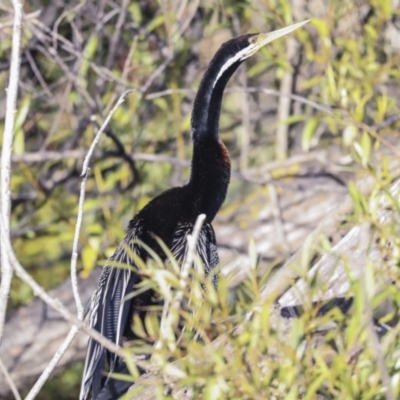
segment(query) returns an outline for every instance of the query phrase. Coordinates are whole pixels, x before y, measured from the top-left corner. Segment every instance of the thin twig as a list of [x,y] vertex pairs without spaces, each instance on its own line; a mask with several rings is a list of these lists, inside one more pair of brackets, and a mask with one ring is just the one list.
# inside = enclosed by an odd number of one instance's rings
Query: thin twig
[[[32,29],[39,40],[43,43],[49,45],[48,41],[51,43],[54,35],[60,43],[60,47],[64,50],[86,62],[92,68],[94,72],[111,82],[115,82],[126,87],[133,88],[129,81],[125,81],[116,76],[109,70],[102,66],[97,65],[93,61],[86,57],[79,51],[74,48],[73,44],[62,36],[57,33],[52,32],[50,29],[38,20],[33,20]],[[36,26],[39,29],[35,29]]]
[[35,76],[43,90],[50,99],[50,100],[54,100],[54,97],[52,93],[49,89],[46,83],[31,54],[28,48],[27,50],[26,48],[25,53],[26,57],[33,72],[34,72]]
[[170,54],[164,61],[150,76],[145,83],[140,89],[140,93],[144,94],[152,84],[157,77],[162,73],[173,59],[174,58],[174,54]]
[[[335,231],[343,219],[353,208],[354,204],[350,195],[347,195],[342,201],[333,208],[312,232],[307,237],[304,241],[304,245],[297,250],[284,264],[265,284],[262,290],[261,296],[262,302],[271,296],[278,298],[289,288],[291,284],[298,276],[298,271],[297,266],[301,265],[303,253],[311,243],[317,243],[321,235],[328,235]],[[375,177],[369,176],[355,183],[357,188],[362,194],[370,193],[376,183]],[[400,177],[400,161],[395,157],[390,164],[389,170],[393,178]]]
[[[78,207],[77,221],[76,223],[71,260],[71,281],[73,293],[77,309],[77,319],[82,322],[84,315],[84,310],[78,289],[77,268],[78,249],[80,232],[82,223],[84,202],[85,198],[85,191],[88,174],[90,169],[87,166],[90,161],[89,152],[93,152],[94,148],[93,145],[90,149],[86,158],[87,164],[82,175],[82,179]],[[26,400],[33,400],[43,385],[47,380],[62,357],[65,353],[72,341],[79,331],[79,326],[73,326],[68,335],[53,357],[27,396]],[[115,107],[111,111],[100,129],[94,140],[99,140],[102,133],[118,106],[123,101],[126,91],[120,98]]]
[[185,21],[179,26],[178,30],[173,36],[172,42],[176,42],[184,33],[189,26],[191,22],[195,16],[200,3],[200,0],[195,0],[195,2],[191,4],[191,10],[188,12],[189,14]]
[[58,28],[62,20],[67,17],[71,16],[71,14],[76,13],[84,6],[86,5],[86,1],[83,1],[71,8],[66,8],[56,20],[53,26],[52,31],[52,45],[56,52],[57,50],[58,52],[57,46],[58,32]]
[[89,169],[84,175],[81,184],[80,195],[78,205],[78,211],[73,244],[73,248],[72,250],[70,271],[71,275],[71,281],[73,292],[77,309],[77,313],[78,319],[83,320],[83,315],[84,309],[82,303],[79,293],[78,287],[77,268],[78,248],[80,232],[83,216],[83,211],[85,196],[85,191],[86,185]]
[[86,156],[83,164],[81,176],[83,176],[87,173],[89,166],[90,161],[93,154],[96,146],[100,140],[101,136],[109,122],[118,108],[123,102],[126,96],[127,95],[135,91],[134,89],[130,89],[122,93],[115,105],[109,113],[106,118],[104,122],[98,131]]
[[[9,260],[16,273],[16,275],[32,289],[35,295],[42,299],[46,304],[56,311],[67,321],[87,334],[108,350],[123,358],[127,356],[120,346],[114,343],[105,337],[96,330],[87,326],[87,324],[80,320],[74,315],[57,299],[50,296],[29,274],[17,259],[8,236],[5,233],[3,220],[0,220],[0,233],[2,245],[8,255]],[[147,370],[147,365],[139,360],[135,360],[136,364],[141,367]]]
[[[231,174],[232,178],[240,179],[246,181],[256,184],[262,185],[267,184],[273,184],[277,182],[270,174],[274,169],[285,170],[296,164],[303,164],[311,161],[315,161],[325,166],[325,151],[315,151],[315,152],[300,154],[293,156],[286,160],[282,161],[272,161],[257,167],[249,168],[242,171],[234,170]],[[23,162],[28,164],[33,163],[40,163],[50,161],[61,161],[65,159],[80,159],[85,157],[87,153],[83,150],[69,150],[71,151],[55,152],[50,151],[34,153],[25,153],[18,155],[13,155],[12,162]],[[160,163],[167,163],[183,167],[190,167],[190,160],[183,160],[178,158],[156,154],[138,153],[128,154],[131,159],[135,161],[144,161]],[[108,151],[104,152],[96,151],[92,154],[94,159],[103,159],[107,157],[118,155]],[[297,176],[290,174],[293,179]]]
[[[33,19],[37,19],[40,15],[42,11],[41,10],[37,10],[33,12],[28,14],[23,15],[23,21],[27,21]],[[7,27],[13,26],[14,23],[13,20],[9,20],[4,22],[0,21],[0,30],[1,30]]]
[[[308,105],[313,108],[328,114],[332,115],[334,110],[330,107],[308,99],[299,95],[291,93],[282,93],[278,90],[260,87],[244,87],[236,86],[225,89],[224,93],[241,92],[239,91],[250,93],[259,93],[259,92],[277,97],[286,97],[294,101]],[[150,100],[156,98],[171,95],[177,93],[184,94],[191,93],[195,93],[196,89],[167,89],[162,91],[151,93],[146,95],[146,100]]]
[[276,232],[280,239],[279,241],[281,244],[285,252],[289,255],[291,254],[291,250],[289,241],[285,232],[285,228],[283,219],[282,214],[281,207],[280,207],[278,194],[275,185],[269,185],[268,187],[272,210],[272,214],[274,218],[275,222]]
[[0,370],[4,375],[9,386],[16,400],[22,400],[17,388],[13,381],[4,364],[0,358]]
[[[281,96],[279,97],[278,108],[278,124],[276,132],[276,138],[275,153],[278,160],[286,159],[288,155],[289,144],[289,140],[288,136],[289,132],[289,126],[286,122],[290,114],[291,98],[287,95],[291,94],[293,82],[293,71],[288,69],[284,74],[281,80],[280,90]],[[296,40],[290,36],[286,42],[286,59],[290,61],[296,54],[298,47]]]
[[[87,151],[83,150],[70,150],[61,152],[51,151],[46,151],[34,153],[29,153],[29,152],[18,155],[12,155],[12,162],[17,163],[21,162],[29,164],[34,163],[40,163],[50,161],[58,161],[76,159],[80,159],[87,156]],[[165,156],[156,154],[140,153],[133,153],[128,155],[135,161],[143,161],[167,163],[178,165],[184,167],[190,167],[190,160],[182,160],[175,157]],[[111,154],[109,151],[104,152],[96,151],[91,155],[95,158],[103,158]]]
[[367,330],[370,341],[371,349],[375,357],[379,371],[381,376],[382,382],[386,389],[385,396],[386,400],[395,400],[391,385],[391,381],[390,376],[386,367],[384,358],[382,352],[381,344],[375,329],[375,327],[371,305],[366,285],[366,279],[364,273],[362,276],[362,289],[364,300],[364,305],[366,314],[367,324]]
[[[135,35],[132,40],[132,42],[127,56],[125,60],[121,76],[122,80],[125,81],[131,68],[130,67],[133,55],[136,49],[138,40],[138,35]],[[114,102],[117,95],[122,89],[126,90],[126,88],[130,86],[125,85],[121,85],[121,83],[119,83],[114,91],[114,92],[107,103],[104,109],[105,113],[106,115]]]
[[[20,64],[20,52],[22,21],[22,4],[21,0],[13,0],[12,2],[14,9],[14,18],[10,72],[10,78],[7,97],[4,134],[3,135],[1,166],[1,189],[1,205],[0,216],[3,222],[2,227],[4,234],[9,240],[10,236],[10,228],[11,190],[10,186],[11,174],[11,160],[13,144],[14,130],[14,121],[16,110],[16,104],[18,87]],[[3,335],[5,319],[13,272],[8,256],[3,244],[1,246],[1,268],[2,276],[0,288],[0,344]]]
[[60,106],[57,111],[56,115],[55,115],[47,134],[37,154],[39,154],[47,148],[50,141],[54,134],[57,130],[62,117],[66,110],[71,111],[69,103],[67,100],[73,86],[71,82],[67,81],[62,94],[60,92]]
[[125,20],[126,16],[127,8],[129,4],[129,0],[122,0],[122,1],[117,22],[110,41],[108,54],[106,59],[105,66],[107,69],[111,69],[115,57],[116,51],[118,48],[118,42],[120,41],[121,33],[121,29]]
[[95,100],[91,97],[89,93],[79,80],[77,76],[73,73],[70,70],[66,63],[62,59],[52,46],[47,48],[38,44],[37,48],[44,54],[49,58],[55,60],[59,65],[66,75],[69,80],[75,87],[78,93],[85,99],[88,104],[93,110],[96,109],[96,104]]
[[[117,23],[116,28],[113,33],[109,48],[105,65],[107,70],[109,71],[111,67],[111,62],[115,57],[115,51],[121,33],[121,29],[126,18],[127,2],[126,0],[123,0],[121,7],[122,11],[119,16]],[[138,35],[134,35],[131,42],[130,48],[124,63],[121,76],[121,80],[126,80],[129,71],[129,67],[131,63],[134,52],[136,48],[138,39]],[[104,108],[104,113],[107,114],[108,113],[118,94],[121,90],[125,90],[131,86],[118,84],[115,88],[106,105]],[[101,86],[103,83],[101,80]]]
[[75,337],[79,331],[79,329],[77,326],[73,326],[65,339],[58,349],[49,363],[27,395],[24,400],[34,400],[36,396],[40,390],[46,382],[56,366],[67,350]]

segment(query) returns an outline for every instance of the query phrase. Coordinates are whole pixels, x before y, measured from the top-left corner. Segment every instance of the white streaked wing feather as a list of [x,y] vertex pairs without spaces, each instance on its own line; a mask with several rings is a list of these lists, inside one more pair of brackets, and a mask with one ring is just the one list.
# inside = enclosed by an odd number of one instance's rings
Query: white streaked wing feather
[[[92,297],[89,313],[89,326],[96,329],[115,343],[120,344],[122,334],[123,324],[122,320],[124,308],[124,299],[129,289],[129,285],[133,272],[129,269],[110,266],[105,266],[99,280],[97,288]],[[84,400],[88,399],[93,379],[93,374],[104,353],[110,355],[104,348],[91,338],[89,338],[80,395],[80,400]],[[132,225],[125,238],[109,261],[120,264],[128,263],[131,264],[131,259],[128,254],[127,249],[133,251],[139,256],[139,247],[135,240],[140,238],[141,231],[139,223]],[[110,317],[107,314],[113,313],[112,306],[117,301],[118,310],[117,327],[115,334],[107,334],[107,328],[106,324]],[[114,356],[111,362],[111,367],[117,356]],[[97,326],[99,322],[101,326]]]

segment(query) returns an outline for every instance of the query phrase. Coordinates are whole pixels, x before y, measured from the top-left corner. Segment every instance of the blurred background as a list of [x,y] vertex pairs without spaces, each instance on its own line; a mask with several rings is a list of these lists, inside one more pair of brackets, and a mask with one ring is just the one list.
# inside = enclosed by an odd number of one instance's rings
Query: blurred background
[[[88,181],[80,248],[79,264],[83,298],[89,299],[99,273],[94,269],[111,255],[124,235],[128,222],[150,199],[170,187],[184,184],[188,178],[191,154],[190,119],[192,103],[203,72],[214,53],[224,41],[243,33],[268,32],[311,17],[310,23],[290,36],[274,42],[244,64],[232,78],[224,98],[219,132],[231,155],[233,172],[227,199],[214,223],[223,272],[229,275],[231,287],[237,286],[246,274],[249,239],[253,238],[261,259],[260,270],[280,265],[297,250],[307,235],[327,213],[348,192],[347,183],[369,173],[372,165],[379,165],[399,148],[400,84],[400,0],[229,0],[166,0],[162,1],[144,0],[31,0],[24,3],[22,53],[12,179],[12,241],[19,260],[45,289],[54,289],[61,300],[70,301],[68,277],[83,159],[99,127],[124,90],[133,89],[113,117],[96,149]],[[9,328],[4,339],[1,356],[22,392],[26,390],[59,344],[67,328],[56,314],[35,301],[31,290],[15,278],[10,299]],[[58,369],[59,375],[47,383],[38,399],[76,399],[78,394],[85,339],[82,335]],[[13,9],[8,0],[0,2],[0,131],[3,127],[10,61]],[[5,399],[12,398],[1,375],[0,396]],[[54,329],[47,328],[47,338],[40,328],[40,323],[49,323]],[[330,240],[337,241],[342,233],[333,231]]]

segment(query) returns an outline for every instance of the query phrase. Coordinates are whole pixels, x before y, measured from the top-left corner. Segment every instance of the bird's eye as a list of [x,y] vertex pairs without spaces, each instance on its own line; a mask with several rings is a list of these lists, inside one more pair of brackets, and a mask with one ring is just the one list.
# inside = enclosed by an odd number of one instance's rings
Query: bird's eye
[[248,39],[250,44],[256,44],[258,36],[259,35],[256,35],[249,37],[249,39]]

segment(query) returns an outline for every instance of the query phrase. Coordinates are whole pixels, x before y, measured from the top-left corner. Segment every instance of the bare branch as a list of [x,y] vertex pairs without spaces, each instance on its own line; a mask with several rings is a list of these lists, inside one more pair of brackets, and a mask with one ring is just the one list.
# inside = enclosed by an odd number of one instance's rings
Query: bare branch
[[[288,140],[289,127],[286,121],[290,114],[290,107],[291,103],[289,95],[291,94],[293,82],[293,71],[286,71],[281,81],[280,91],[281,95],[279,98],[278,113],[278,124],[276,132],[276,157],[279,161],[287,158],[289,139]],[[291,60],[294,56],[298,48],[298,45],[296,41],[293,37],[288,37],[286,43],[286,56],[287,60]]]
[[21,398],[17,388],[14,383],[6,368],[1,359],[0,360],[0,370],[4,375],[9,386],[16,400],[21,400]]
[[86,101],[93,111],[96,107],[96,103],[84,86],[81,83],[76,75],[72,73],[66,64],[59,55],[56,50],[52,47],[47,47],[39,45],[36,47],[45,55],[49,58],[55,60],[59,65],[64,72],[69,81],[73,84],[78,92]]
[[[79,159],[83,158],[87,155],[87,151],[77,149],[60,152],[54,151],[47,151],[31,153],[27,152],[22,154],[12,156],[12,162],[16,163],[21,162],[29,164],[36,163],[40,163],[50,161],[61,161],[67,159]],[[326,159],[324,151],[314,151],[312,152],[295,155],[284,161],[272,161],[257,167],[247,169],[245,173],[263,173],[270,172],[278,168],[282,169],[287,168],[295,164],[299,164],[309,162],[314,160],[323,164],[325,159]],[[190,167],[190,160],[182,160],[175,157],[165,156],[157,154],[141,153],[133,153],[129,155],[136,161],[144,161],[165,163],[169,163],[185,167]],[[92,153],[94,158],[103,158],[107,155],[103,152],[95,152]],[[238,171],[234,171],[235,176],[239,177]]]
[[77,220],[75,230],[71,260],[71,272],[71,282],[74,296],[77,308],[77,313],[78,319],[82,320],[84,311],[81,299],[79,293],[78,289],[77,268],[78,248],[80,231],[82,223],[85,194],[86,183],[88,175],[89,168],[83,177],[81,184],[80,197],[79,196],[78,209]]
[[122,0],[121,7],[116,25],[115,24],[115,29],[111,38],[109,49],[105,63],[105,67],[109,70],[112,66],[112,62],[114,61],[116,51],[118,47],[118,42],[121,36],[121,29],[125,20],[128,6],[129,3],[128,0]]
[[[23,15],[23,21],[27,21],[33,19],[37,19],[40,15],[42,11],[41,10],[37,10],[33,12],[28,14]],[[10,21],[0,22],[0,30],[10,26],[13,26],[14,22],[13,20],[8,20]]]
[[[58,161],[74,159],[81,159],[86,157],[88,151],[76,149],[78,150],[71,150],[59,152],[53,151],[47,151],[32,153],[25,153],[12,156],[12,162],[23,162],[28,164],[45,162],[50,161]],[[177,158],[155,154],[141,153],[133,153],[129,155],[136,161],[143,161],[169,163],[186,167],[190,166],[190,160],[182,160]],[[91,155],[95,158],[104,158],[107,154],[103,152],[98,152],[94,151]]]
[[127,95],[135,91],[135,89],[131,89],[122,93],[115,105],[109,113],[106,118],[104,122],[98,131],[86,156],[83,165],[81,176],[83,176],[88,173],[89,164],[93,155],[95,148],[99,141],[103,132],[114,114],[118,108],[123,102],[126,96]]
[[[8,315],[3,338],[3,344],[0,350],[0,356],[16,386],[19,390],[30,389],[49,364],[68,334],[71,328],[71,324],[39,298],[35,298],[30,304],[20,307]],[[52,375],[63,370],[73,363],[84,358],[87,341],[87,335],[81,331],[73,341],[64,355],[59,361]],[[69,277],[61,285],[48,292],[51,297],[60,299],[71,313],[76,314],[76,307]],[[102,269],[97,267],[88,278],[79,278],[79,291],[84,305],[88,302],[95,288]],[[0,373],[0,398],[6,398],[10,390],[4,377]]]
[[[55,310],[66,320],[90,336],[108,350],[116,354],[122,358],[126,357],[125,352],[117,345],[102,335],[96,330],[87,326],[84,322],[80,320],[74,315],[57,299],[51,297],[29,274],[19,262],[10,243],[9,237],[5,235],[4,226],[3,221],[0,220],[0,226],[1,240],[5,250],[8,254],[8,258],[18,277],[30,287],[36,295],[40,298],[49,306]],[[136,364],[145,369],[147,369],[147,364],[139,360],[135,360]]]
[[[125,92],[120,98],[115,106],[108,115],[102,126],[101,126],[85,159],[86,165],[84,162],[84,172],[82,174],[82,179],[78,207],[78,212],[71,258],[71,279],[72,289],[77,309],[77,319],[82,322],[84,315],[84,310],[78,288],[77,268],[78,248],[80,232],[82,223],[86,184],[89,171],[88,165],[90,161],[90,153],[93,153],[94,148],[93,144],[99,141],[101,135],[112,116],[118,107],[122,102],[125,96],[129,92]],[[25,400],[33,400],[60,360],[79,331],[79,327],[75,325],[71,329],[68,335],[63,342],[31,390]]]
[[[20,52],[22,21],[22,4],[21,0],[13,0],[12,2],[14,9],[14,19],[12,45],[12,49],[9,86],[7,92],[7,97],[5,123],[3,138],[2,154],[1,161],[1,210],[0,215],[2,222],[2,230],[6,238],[10,239],[10,222],[11,192],[10,188],[11,172],[11,158],[13,146],[14,128],[14,119],[16,111],[16,104],[18,87],[20,64]],[[2,276],[0,288],[0,343],[3,335],[5,318],[13,272],[12,267],[3,243],[1,244],[1,268]]]
[[31,68],[42,88],[44,93],[51,99],[54,100],[54,97],[52,93],[48,87],[42,75],[33,58],[29,49],[25,49],[25,54]]
[[191,4],[191,8],[188,12],[188,16],[185,21],[182,22],[179,27],[177,33],[173,34],[172,41],[175,42],[181,37],[189,26],[191,22],[195,16],[196,13],[200,3],[200,0],[196,0]]
[[364,306],[366,311],[367,323],[367,330],[368,334],[371,344],[371,348],[376,360],[379,370],[381,377],[383,383],[386,388],[385,398],[388,400],[395,400],[392,388],[391,382],[391,378],[389,374],[385,364],[385,360],[382,351],[382,347],[380,342],[375,328],[373,314],[369,297],[367,291],[365,279],[365,274],[363,274],[363,288]]
[[[118,107],[123,101],[125,97],[132,89],[123,93],[112,110],[111,110],[103,124],[100,128],[89,150],[84,162],[82,176],[83,176],[80,193],[77,219],[71,259],[71,282],[77,310],[77,317],[73,316],[62,304],[55,299],[52,299],[28,274],[19,263],[13,252],[10,242],[6,240],[3,247],[8,248],[8,252],[11,262],[14,266],[18,276],[28,284],[34,291],[38,295],[48,304],[56,309],[62,316],[75,325],[70,331],[68,335],[27,396],[27,400],[33,400],[50,375],[78,332],[80,328],[87,333],[90,332],[95,335],[93,338],[103,345],[103,339],[105,339],[100,333],[84,325],[82,321],[84,312],[78,289],[77,274],[76,267],[78,252],[79,235],[82,221],[86,182],[89,170],[88,166],[96,145],[100,139],[101,135]],[[124,353],[119,349],[121,348],[110,341],[106,340],[106,348],[124,358]],[[2,239],[4,234],[2,228]],[[111,344],[111,348],[107,347]]]
[[39,392],[42,387],[46,382],[56,366],[67,350],[75,337],[78,333],[80,329],[76,326],[73,326],[65,339],[55,354],[50,362],[47,366],[26,397],[25,400],[34,400],[36,396]]
[[149,77],[145,83],[140,89],[141,94],[145,93],[152,84],[157,77],[163,72],[172,60],[173,60],[174,56],[173,54],[170,54],[164,61]]
[[111,71],[104,67],[96,64],[92,61],[83,55],[82,53],[75,49],[72,43],[56,32],[50,30],[48,27],[38,20],[32,20],[33,24],[31,24],[31,28],[40,41],[44,44],[47,44],[54,41],[53,40],[55,37],[60,43],[60,47],[64,50],[83,60],[89,64],[89,65],[98,75],[111,82],[116,82],[124,86],[133,88],[129,81],[122,80],[117,76],[114,75]]
[[285,252],[289,255],[291,254],[290,244],[287,237],[287,233],[285,231],[282,214],[281,207],[279,203],[279,196],[276,189],[275,185],[269,185],[268,187],[272,210],[272,214],[274,218],[275,226],[277,234],[280,238],[280,242]]
[[[335,231],[345,215],[349,213],[353,207],[353,200],[349,194],[333,209],[308,236],[304,241],[304,245],[290,258],[284,264],[271,279],[267,281],[262,291],[262,300],[274,294],[279,297],[287,290],[293,281],[299,276],[294,266],[300,266],[304,250],[309,251],[309,255],[315,251],[315,248],[310,249],[310,245],[318,243],[318,238],[322,235],[328,235]],[[356,187],[361,193],[365,194],[370,193],[376,183],[373,177],[369,176],[356,183]],[[394,180],[400,176],[400,161],[396,158],[392,160],[389,170]],[[285,293],[285,297],[289,297],[289,293]],[[347,278],[344,272],[342,277]],[[297,291],[298,289],[299,283],[297,283]],[[289,305],[286,303],[281,305]]]
[[[371,343],[371,349],[375,357],[382,381],[386,388],[385,398],[394,400],[389,374],[386,367],[381,347],[374,324],[374,317],[370,297],[376,293],[376,289],[371,294],[367,289],[366,269],[370,267],[380,270],[374,280],[377,285],[378,291],[389,284],[391,280],[390,273],[390,265],[385,265],[385,261],[377,243],[374,231],[368,222],[353,227],[333,248],[331,253],[325,254],[312,267],[309,272],[309,277],[319,277],[316,286],[321,289],[313,295],[312,301],[329,300],[333,298],[346,296],[351,286],[350,279],[357,279],[361,281],[367,332]],[[301,279],[279,299],[280,305],[286,307],[301,304],[303,299],[308,298],[307,293],[309,286],[305,279]],[[377,215],[379,223],[398,222],[399,218],[397,210],[388,203],[385,192],[379,195]],[[393,199],[398,199],[400,191],[400,181],[398,178],[388,189]],[[351,269],[350,275],[347,266]]]

